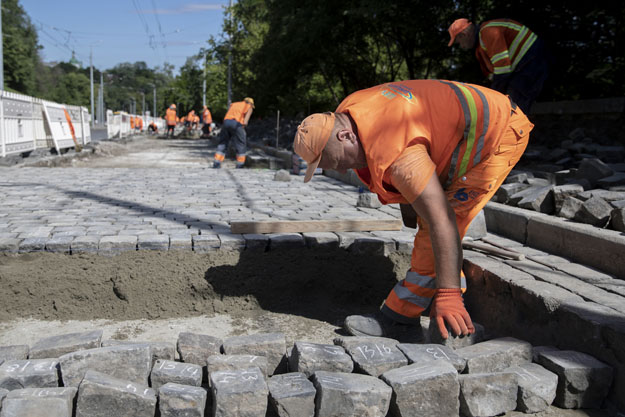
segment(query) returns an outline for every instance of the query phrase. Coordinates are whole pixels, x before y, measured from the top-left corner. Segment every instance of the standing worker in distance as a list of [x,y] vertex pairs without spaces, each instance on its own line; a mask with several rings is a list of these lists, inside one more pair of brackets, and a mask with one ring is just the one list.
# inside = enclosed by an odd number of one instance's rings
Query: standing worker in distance
[[212,116],[207,106],[203,106],[202,117],[202,124],[203,122],[202,130],[203,132],[202,137],[208,138],[210,134],[211,130]]
[[542,40],[527,27],[511,19],[497,19],[484,22],[479,27],[464,17],[453,22],[448,29],[450,36],[449,47],[456,43],[464,50],[469,50],[475,48],[475,54],[483,72],[491,81],[490,88],[494,89],[510,96],[521,108],[523,112],[527,112],[540,93],[549,74],[550,58]]
[[171,133],[171,137],[175,136],[174,135],[175,125],[176,127],[177,122],[176,105],[172,103],[168,109],[167,109],[165,117],[167,124],[167,130],[166,137],[170,137],[170,131]]
[[220,168],[225,158],[225,153],[227,149],[230,139],[234,137],[236,152],[236,168],[243,168],[245,163],[247,146],[246,139],[246,133],[245,128],[248,123],[254,108],[254,99],[247,97],[242,101],[232,103],[225,116],[220,135],[220,140],[214,157],[213,168]]
[[420,316],[428,311],[433,324],[437,322],[442,338],[449,337],[445,324],[449,325],[455,335],[467,335],[475,330],[461,297],[466,285],[461,275],[462,255],[461,240],[473,219],[490,199],[520,158],[525,149],[533,126],[520,109],[507,96],[487,88],[469,84],[439,80],[414,80],[385,84],[356,92],[347,97],[333,113],[319,113],[308,116],[299,126],[295,136],[294,151],[309,163],[304,181],[309,181],[317,167],[342,171],[353,169],[370,190],[376,193],[383,204],[399,203],[412,210],[418,215],[419,228],[415,237],[410,269],[405,278],[394,287],[377,314],[348,316],[345,321],[345,329],[352,335],[385,336],[414,341],[421,331]]

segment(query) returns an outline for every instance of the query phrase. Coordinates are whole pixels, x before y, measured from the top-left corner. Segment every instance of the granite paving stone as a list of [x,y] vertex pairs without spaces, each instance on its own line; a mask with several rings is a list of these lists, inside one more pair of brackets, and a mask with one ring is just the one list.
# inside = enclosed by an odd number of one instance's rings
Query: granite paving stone
[[268,362],[266,356],[248,355],[233,355],[223,354],[221,355],[212,355],[207,358],[206,365],[208,374],[210,377],[211,372],[229,370],[238,370],[253,367],[258,367],[266,378],[268,375]]
[[71,242],[70,247],[72,253],[97,253],[99,246],[100,237],[95,235],[86,235],[84,236],[78,236]]
[[93,370],[136,383],[147,385],[152,363],[151,347],[147,344],[144,345],[124,345],[82,350],[66,354],[59,357],[63,386],[78,386],[83,378],[87,370]]
[[490,340],[466,347],[458,349],[456,353],[467,361],[466,369],[466,373],[482,373],[497,372],[514,365],[531,362],[532,358],[532,344],[512,337],[505,337]]
[[163,385],[171,382],[183,385],[194,386],[200,387],[203,375],[202,366],[189,363],[185,363],[168,360],[157,360],[153,366],[150,376],[150,383],[151,387],[157,390]]
[[29,350],[29,345],[12,345],[10,346],[0,346],[0,362],[8,360],[24,360],[28,358]]
[[515,409],[517,405],[517,396],[518,388],[517,375],[514,373],[478,373],[459,376],[460,388],[460,410],[462,414],[467,417],[492,416],[502,414]]
[[71,244],[74,239],[74,236],[55,236],[50,238],[46,241],[46,245],[45,247],[46,251],[52,252],[63,253],[70,253]]
[[137,246],[139,250],[160,250],[164,251],[169,250],[169,236],[161,234],[155,234],[153,230],[149,232],[153,234],[139,234]]
[[454,350],[447,346],[436,344],[406,344],[402,343],[397,345],[397,348],[406,356],[410,363],[423,364],[427,362],[442,360],[451,363],[458,373],[462,373],[466,366],[466,359],[456,354]]
[[525,363],[505,369],[505,372],[512,372],[516,374],[518,383],[517,404],[517,410],[527,413],[535,413],[546,410],[552,403],[556,395],[556,390],[558,382],[558,376],[539,365],[534,363]]
[[260,333],[240,336],[236,336],[228,338],[223,341],[223,350],[226,355],[248,355],[263,356],[267,358],[268,369],[267,367],[268,376],[277,373],[283,373],[286,369],[286,341],[284,333]]
[[361,373],[373,376],[378,376],[391,369],[397,368],[408,365],[408,360],[404,354],[396,347],[397,343],[389,342],[384,338],[377,338],[355,337],[354,339],[348,338],[341,339],[342,345],[353,360],[355,369]]
[[417,363],[387,371],[381,375],[381,379],[393,388],[393,394],[391,408],[394,415],[403,417],[412,416],[438,416],[442,417],[459,415],[459,387],[458,373],[451,363],[444,361],[430,361],[425,363]]
[[59,361],[56,359],[33,359],[31,360],[10,360],[4,361],[0,367],[0,388],[11,390],[25,388],[34,388],[59,387],[59,377],[58,373]]
[[301,372],[305,374],[309,377],[318,371],[343,372],[352,372],[354,368],[354,364],[350,356],[346,353],[344,348],[339,346],[315,343],[296,341],[289,357],[289,369],[296,372]]
[[313,376],[313,382],[317,391],[317,395],[315,400],[317,417],[349,417],[353,416],[374,417],[385,417],[389,409],[392,395],[392,388],[381,380],[375,377],[351,373],[318,371]]
[[157,399],[156,392],[145,384],[140,384],[133,381],[117,378],[88,369],[80,383],[76,408],[76,417],[108,417],[112,415],[119,417],[151,417],[155,415]]
[[207,391],[200,387],[185,385],[174,383],[168,383],[158,388],[158,406],[161,417],[204,417],[207,398]]
[[137,236],[103,236],[99,243],[99,254],[115,254],[126,251],[135,251],[137,246]]
[[124,340],[118,340],[110,339],[101,342],[101,347],[117,346],[124,345],[150,345],[152,356],[152,367],[157,360],[170,360],[172,361],[176,359],[176,347],[174,342],[154,341],[140,341],[132,342]]
[[206,359],[212,355],[219,354],[223,343],[221,339],[208,335],[186,332],[181,332],[178,337],[177,348],[180,358],[183,362],[196,364],[202,366],[206,366]]
[[218,371],[211,373],[210,382],[213,402],[212,415],[215,417],[236,417],[240,416],[253,417],[265,417],[268,403],[268,396],[269,392],[267,384],[264,377],[258,367],[246,368],[248,369],[229,371]]
[[100,347],[103,330],[95,330],[93,331],[73,333],[51,336],[41,339],[30,348],[29,359],[57,358],[67,353],[87,349]]
[[581,352],[553,350],[541,352],[538,356],[538,363],[558,376],[558,384],[554,403],[561,408],[600,408],[613,380],[613,368],[590,355]]
[[308,380],[305,374],[297,372],[292,372],[272,376],[267,382],[270,395],[270,402],[279,417],[313,417],[315,414],[315,399],[316,391],[312,382]]
[[[22,399],[23,403],[19,406],[25,405],[24,403],[31,401],[35,402],[40,407],[32,407],[32,411],[25,412],[25,415],[33,415],[28,413],[36,413],[38,412],[37,408],[41,407],[42,416],[50,416],[47,414],[43,414],[46,410],[47,405],[60,410],[67,411],[66,417],[71,417],[73,414],[74,402],[78,389],[74,387],[59,387],[57,388],[25,388],[11,391],[7,393],[7,399]],[[39,403],[36,399],[59,399],[65,401],[67,409],[59,405],[57,401],[46,401]],[[50,415],[55,415],[54,412]],[[1,398],[0,403],[2,403]]]

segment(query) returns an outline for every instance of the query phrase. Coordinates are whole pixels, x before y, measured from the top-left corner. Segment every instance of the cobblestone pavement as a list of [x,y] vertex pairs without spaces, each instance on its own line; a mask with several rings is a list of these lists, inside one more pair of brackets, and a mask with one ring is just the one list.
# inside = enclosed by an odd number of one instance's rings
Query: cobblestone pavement
[[[545,311],[531,328],[555,338],[569,330],[560,325],[564,316],[572,325],[567,342],[577,349],[556,351],[551,348],[533,349],[529,343],[510,338],[482,342],[478,336],[446,344],[459,354],[441,350],[451,363],[416,363],[420,345],[401,345],[389,340],[333,339],[338,325],[268,311],[255,318],[214,314],[210,317],[170,320],[54,322],[39,320],[18,320],[0,324],[0,396],[3,417],[50,410],[47,415],[91,415],[96,412],[118,415],[121,411],[106,404],[118,403],[132,415],[168,415],[204,415],[204,407],[220,416],[242,406],[249,415],[263,416],[267,407],[283,411],[282,415],[358,415],[385,416],[389,409],[409,414],[414,411],[414,398],[422,407],[450,407],[449,415],[520,415],[510,410],[542,410],[536,415],[605,416],[604,412],[563,410],[547,406],[553,401],[563,407],[598,407],[609,392],[612,375],[622,375],[622,364],[611,360],[624,352],[617,341],[611,347],[597,339],[597,328],[607,337],[622,337],[622,331],[612,327],[625,313],[621,284],[613,278],[564,259],[494,236],[503,245],[550,264],[502,262],[475,252],[466,257],[477,286],[487,297],[467,301],[482,304],[478,309],[486,320],[502,311],[502,323],[522,305],[528,315]],[[321,176],[304,185],[301,175],[287,181],[274,181],[275,171],[233,168],[229,161],[221,171],[209,168],[211,153],[206,141],[165,141],[138,139],[128,146],[129,154],[108,158],[81,159],[71,168],[0,168],[0,251],[22,253],[20,261],[31,262],[35,252],[52,252],[52,256],[71,258],[84,254],[87,263],[97,254],[107,255],[155,250],[193,254],[263,245],[273,252],[289,247],[313,248],[330,242],[353,253],[361,245],[382,249],[383,254],[409,253],[413,235],[412,231],[357,233],[311,233],[261,236],[230,234],[229,222],[236,220],[400,219],[398,207],[357,208],[358,188]],[[576,369],[575,379],[583,374],[584,390],[557,388],[555,380],[569,388],[568,370]],[[521,379],[541,379],[518,393],[522,384],[503,371],[512,365]],[[452,394],[439,396],[441,403],[433,403],[431,394],[420,389],[432,385]],[[267,355],[256,367],[244,369],[239,362],[257,360],[248,355]],[[120,345],[109,338],[151,343]],[[426,341],[434,336],[424,319]],[[497,387],[484,395],[483,384]],[[600,313],[609,318],[605,324],[598,322]],[[464,374],[458,375],[458,362],[464,366]],[[287,362],[291,373],[282,377]],[[612,401],[618,388],[611,387]]]

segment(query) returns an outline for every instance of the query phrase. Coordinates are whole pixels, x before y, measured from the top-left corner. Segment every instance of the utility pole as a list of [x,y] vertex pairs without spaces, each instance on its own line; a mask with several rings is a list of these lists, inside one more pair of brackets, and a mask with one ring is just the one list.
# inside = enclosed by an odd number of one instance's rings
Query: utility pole
[[203,87],[203,98],[202,100],[203,106],[206,106],[206,61],[204,67]]
[[94,110],[94,92],[93,73],[92,52],[92,48],[90,48],[90,93],[91,115],[91,126],[93,129],[94,125],[94,121],[95,117]]
[[141,95],[142,93],[142,117],[145,117],[145,94],[142,90]]
[[4,84],[3,63],[3,45],[2,26],[2,9],[1,5],[2,1],[0,0],[0,91],[4,90]]
[[157,102],[156,95],[156,86],[154,83],[153,88],[153,117],[155,117],[156,119],[157,115],[156,102]]
[[231,81],[232,75],[231,76],[232,69],[232,34],[233,30],[232,25],[232,17],[233,13],[232,6],[232,0],[230,0],[229,3],[230,18],[229,33],[229,49],[228,62],[227,85],[227,107],[229,108],[232,102],[232,79]]
[[104,125],[105,114],[104,101],[104,89],[103,78],[103,74],[101,71],[100,78],[100,88],[99,95],[100,111],[99,120],[101,125]]

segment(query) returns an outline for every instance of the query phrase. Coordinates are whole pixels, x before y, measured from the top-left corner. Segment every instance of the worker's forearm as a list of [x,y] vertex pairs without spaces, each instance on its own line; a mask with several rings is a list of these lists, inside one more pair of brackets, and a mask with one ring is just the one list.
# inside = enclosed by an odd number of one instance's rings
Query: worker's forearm
[[436,276],[436,284],[437,288],[460,288],[460,272],[462,265],[462,248],[455,220],[455,213],[447,204],[447,213],[440,213],[440,216],[434,221],[429,221],[430,238],[435,258]]

